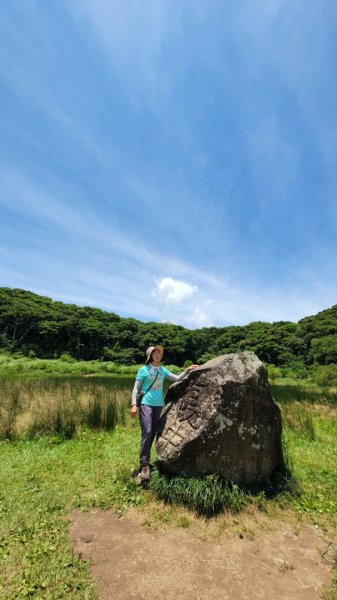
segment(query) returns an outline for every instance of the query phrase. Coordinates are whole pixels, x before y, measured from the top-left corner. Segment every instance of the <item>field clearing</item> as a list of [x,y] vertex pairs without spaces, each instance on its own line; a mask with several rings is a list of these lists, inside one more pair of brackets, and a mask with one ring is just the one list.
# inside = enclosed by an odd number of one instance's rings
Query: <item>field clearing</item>
[[[59,422],[59,430],[52,427],[44,429],[44,435],[27,436],[27,428],[13,434],[11,441],[0,442],[1,459],[0,464],[0,567],[3,575],[0,584],[0,598],[40,598],[59,599],[67,597],[93,600],[97,597],[93,584],[89,564],[74,553],[68,533],[67,515],[74,511],[111,510],[118,515],[137,514],[142,526],[149,530],[174,530],[188,529],[201,536],[206,531],[219,531],[235,526],[246,536],[248,514],[252,513],[272,524],[290,519],[300,524],[307,523],[314,527],[324,538],[332,540],[330,557],[335,551],[337,530],[336,513],[337,509],[336,468],[337,417],[336,406],[331,402],[322,404],[322,396],[299,400],[284,399],[280,404],[283,416],[284,438],[289,460],[301,491],[299,495],[287,493],[268,499],[260,496],[237,515],[227,510],[215,518],[207,521],[182,507],[166,505],[157,499],[153,491],[138,489],[129,475],[137,463],[139,436],[139,422],[129,420],[127,408],[130,392],[130,379],[123,389],[116,387],[116,382],[96,380],[88,382],[88,378],[64,380],[60,386],[49,380],[12,380],[13,388],[6,379],[7,391],[16,390],[11,397],[26,411],[28,399],[36,401],[37,388],[40,408],[43,413],[43,397],[48,406],[58,390],[65,407],[71,398],[88,395],[94,400],[99,390],[101,401],[111,397],[124,408],[106,428],[99,420],[91,424],[81,421],[68,437]],[[326,591],[326,598],[333,599],[337,597],[336,584],[332,581],[330,591]],[[106,415],[105,409],[99,412],[96,405],[96,415]]]

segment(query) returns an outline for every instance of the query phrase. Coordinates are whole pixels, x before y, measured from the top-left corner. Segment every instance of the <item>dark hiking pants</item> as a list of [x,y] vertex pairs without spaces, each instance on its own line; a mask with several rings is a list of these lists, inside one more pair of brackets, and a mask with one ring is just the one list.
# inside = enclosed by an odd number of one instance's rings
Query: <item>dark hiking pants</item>
[[141,430],[140,461],[140,468],[150,464],[150,455],[151,447],[155,437],[157,430],[162,407],[158,406],[149,406],[144,404],[140,404],[139,411]]

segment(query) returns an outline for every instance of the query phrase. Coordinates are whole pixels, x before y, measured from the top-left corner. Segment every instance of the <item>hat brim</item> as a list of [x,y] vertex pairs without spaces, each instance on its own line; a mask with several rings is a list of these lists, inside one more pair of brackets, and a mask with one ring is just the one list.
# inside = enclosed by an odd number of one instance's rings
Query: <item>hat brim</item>
[[164,347],[160,345],[155,345],[152,350],[150,356],[146,359],[145,364],[148,364],[150,362],[152,354],[153,354],[154,350],[159,350],[163,356],[164,351]]

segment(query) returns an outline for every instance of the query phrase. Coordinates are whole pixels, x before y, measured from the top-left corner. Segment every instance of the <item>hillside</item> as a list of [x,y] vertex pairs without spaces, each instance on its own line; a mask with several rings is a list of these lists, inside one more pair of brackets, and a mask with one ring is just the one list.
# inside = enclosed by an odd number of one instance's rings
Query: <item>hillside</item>
[[23,353],[44,358],[55,358],[67,353],[77,359],[87,360],[100,359],[126,364],[137,364],[143,361],[145,347],[151,343],[162,343],[165,348],[165,359],[168,364],[183,365],[186,360],[200,362],[219,354],[243,350],[252,350],[266,363],[281,367],[289,366],[299,368],[309,365],[333,365],[337,363],[337,305],[313,316],[309,316],[296,323],[282,321],[273,323],[254,322],[244,326],[212,327],[190,330],[178,325],[151,322],[144,323],[132,318],[126,318],[95,308],[66,304],[25,290],[2,287],[0,291],[0,347],[6,351]]

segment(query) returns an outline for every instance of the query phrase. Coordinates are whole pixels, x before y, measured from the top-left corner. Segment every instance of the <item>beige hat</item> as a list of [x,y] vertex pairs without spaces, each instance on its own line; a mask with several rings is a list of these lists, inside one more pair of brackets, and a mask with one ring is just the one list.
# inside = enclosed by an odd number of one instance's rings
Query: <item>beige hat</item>
[[149,347],[148,347],[146,351],[146,356],[147,358],[145,364],[146,364],[150,361],[151,357],[152,354],[154,350],[158,349],[161,353],[163,356],[164,350],[163,346],[159,345],[154,345]]

